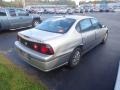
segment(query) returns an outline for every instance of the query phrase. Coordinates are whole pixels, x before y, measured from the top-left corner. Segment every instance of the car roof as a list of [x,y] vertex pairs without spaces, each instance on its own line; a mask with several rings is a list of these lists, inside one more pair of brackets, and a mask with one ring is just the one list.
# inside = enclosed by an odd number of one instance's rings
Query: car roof
[[61,18],[69,18],[77,20],[80,20],[88,18],[92,18],[94,17],[88,16],[76,15],[65,15],[61,16],[54,16],[52,17]]

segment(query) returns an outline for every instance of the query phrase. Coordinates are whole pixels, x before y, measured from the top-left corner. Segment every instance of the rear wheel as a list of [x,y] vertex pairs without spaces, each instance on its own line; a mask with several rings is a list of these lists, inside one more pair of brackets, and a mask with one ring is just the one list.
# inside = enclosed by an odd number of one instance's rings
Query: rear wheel
[[71,67],[72,68],[78,65],[80,61],[81,56],[81,52],[80,48],[76,48],[73,52],[71,56],[68,64],[70,68]]
[[34,20],[32,24],[33,27],[37,26],[40,22],[39,20]]

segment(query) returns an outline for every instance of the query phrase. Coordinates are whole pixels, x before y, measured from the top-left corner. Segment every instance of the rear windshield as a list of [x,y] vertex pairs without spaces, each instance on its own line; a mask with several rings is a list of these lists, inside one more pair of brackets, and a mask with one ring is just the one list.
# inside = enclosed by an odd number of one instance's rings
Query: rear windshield
[[74,23],[75,21],[75,19],[67,18],[52,18],[48,19],[44,21],[35,28],[37,29],[50,32],[59,33],[66,33]]
[[4,9],[0,9],[0,16],[6,16],[6,13]]

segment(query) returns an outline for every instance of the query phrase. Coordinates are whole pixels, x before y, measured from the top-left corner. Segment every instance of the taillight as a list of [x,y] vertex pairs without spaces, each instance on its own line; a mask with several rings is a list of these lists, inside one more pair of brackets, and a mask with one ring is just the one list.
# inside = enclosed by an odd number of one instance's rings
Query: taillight
[[39,47],[36,43],[34,44],[33,45],[33,49],[36,51],[40,50],[39,49]]
[[50,45],[44,44],[35,43],[34,42],[33,47],[34,50],[39,52],[43,54],[49,55],[53,55],[54,53],[53,49]]
[[54,53],[53,49],[50,45],[46,44],[37,43],[29,41],[26,40],[22,38],[18,35],[17,36],[17,40],[21,42],[21,43],[27,47],[28,47],[34,50],[43,54],[49,55],[53,55]]
[[45,54],[49,52],[49,49],[45,46],[47,45],[41,45],[41,49],[40,47],[41,53]]

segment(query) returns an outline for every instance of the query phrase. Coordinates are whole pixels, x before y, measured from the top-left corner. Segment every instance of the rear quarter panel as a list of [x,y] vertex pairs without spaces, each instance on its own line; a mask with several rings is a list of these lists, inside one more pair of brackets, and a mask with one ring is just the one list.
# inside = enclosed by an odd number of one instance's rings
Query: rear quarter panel
[[5,30],[10,28],[10,24],[8,20],[8,17],[6,16],[1,16],[0,19],[0,28],[1,30]]
[[55,53],[56,58],[58,56],[59,56],[69,53],[73,52],[74,49],[78,46],[82,44],[83,44],[82,41],[81,33],[80,35],[75,29],[75,27],[74,27],[70,29],[70,31],[65,34],[64,34],[61,36],[53,39],[45,42],[46,43],[50,44],[53,48]]

